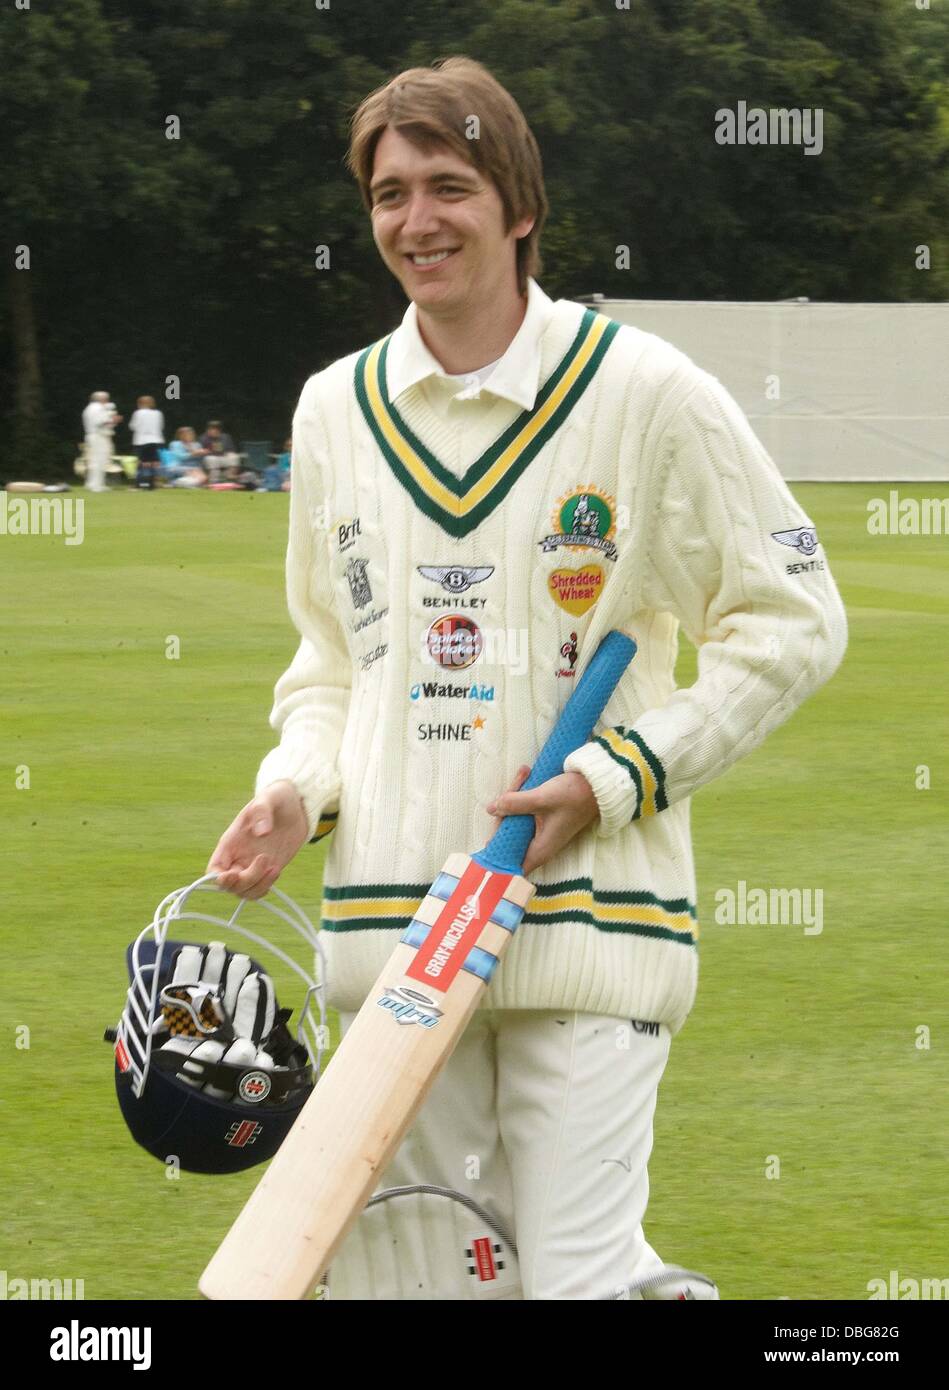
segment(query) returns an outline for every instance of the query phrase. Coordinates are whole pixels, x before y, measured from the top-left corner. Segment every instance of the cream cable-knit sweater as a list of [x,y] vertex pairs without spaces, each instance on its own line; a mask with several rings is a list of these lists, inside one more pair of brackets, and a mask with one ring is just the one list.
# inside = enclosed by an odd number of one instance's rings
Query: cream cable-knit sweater
[[[286,777],[300,790],[314,836],[334,830],[325,869],[323,920],[331,1004],[357,1009],[448,853],[481,847],[494,828],[484,806],[538,750],[600,638],[614,627],[631,633],[639,648],[591,741],[566,762],[591,781],[601,819],[532,877],[538,891],[485,999],[493,1007],[570,1009],[682,1025],[693,1001],[697,978],[694,870],[689,830],[689,796],[752,749],[834,672],[847,644],[844,610],[813,529],[734,401],[719,383],[668,343],[562,300],[554,304],[531,281],[527,315],[516,338],[481,390],[446,376],[420,340],[413,305],[392,338],[335,363],[306,382],[295,417],[287,576],[289,611],[302,640],[291,665],[277,683],[271,722],[281,741],[262,763],[256,790]],[[679,622],[700,651],[695,685],[677,691],[673,678]]]

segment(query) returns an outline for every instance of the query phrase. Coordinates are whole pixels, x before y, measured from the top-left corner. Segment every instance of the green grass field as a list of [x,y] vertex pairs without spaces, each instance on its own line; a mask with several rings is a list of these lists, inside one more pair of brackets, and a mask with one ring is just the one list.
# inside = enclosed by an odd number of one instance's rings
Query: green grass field
[[[756,753],[694,799],[702,936],[699,1002],[673,1050],[660,1095],[647,1234],[662,1256],[712,1274],[726,1299],[865,1299],[870,1279],[949,1277],[945,1188],[949,1079],[944,890],[949,814],[949,701],[944,687],[949,626],[949,537],[868,536],[866,502],[886,487],[821,484],[793,489],[816,523],[849,611],[851,646],[839,675]],[[163,1167],[132,1144],[113,1098],[111,1055],[101,1032],[118,1017],[125,989],[123,951],[165,892],[199,875],[219,834],[251,793],[257,762],[273,741],[267,722],[273,685],[296,646],[282,597],[287,497],[168,492],[87,498],[84,544],[70,548],[54,537],[0,536],[3,881],[2,900],[0,1159],[5,1199],[0,1225],[0,1266],[10,1278],[83,1278],[86,1298],[192,1299],[198,1274],[258,1176],[167,1179]],[[715,890],[747,885],[823,889],[823,932],[807,936],[801,926],[716,926]],[[304,849],[280,884],[318,917],[323,846]],[[936,496],[933,486],[900,487],[901,496]],[[918,766],[931,769],[931,790],[917,789]],[[165,658],[168,637],[180,638],[180,660]],[[683,681],[695,667],[691,651],[682,653]],[[17,769],[26,765],[30,788],[16,788]]]

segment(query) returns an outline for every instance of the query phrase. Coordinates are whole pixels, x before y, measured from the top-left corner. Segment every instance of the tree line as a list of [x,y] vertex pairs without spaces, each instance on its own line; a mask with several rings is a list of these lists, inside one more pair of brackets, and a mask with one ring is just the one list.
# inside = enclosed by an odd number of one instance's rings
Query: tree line
[[[141,392],[160,398],[170,428],[221,417],[235,437],[284,439],[299,388],[310,373],[394,327],[405,307],[401,292],[380,262],[357,191],[343,164],[350,116],[362,97],[402,68],[460,52],[485,62],[518,99],[542,147],[551,213],[542,242],[544,287],[554,298],[586,295],[691,299],[943,300],[949,296],[949,5],[943,0],[372,0],[73,0],[1,0],[0,136],[4,144],[0,218],[5,266],[0,347],[4,410],[2,476],[56,477],[69,469],[88,392],[107,388],[125,414]],[[820,111],[822,149],[716,139],[716,112],[746,108]]]

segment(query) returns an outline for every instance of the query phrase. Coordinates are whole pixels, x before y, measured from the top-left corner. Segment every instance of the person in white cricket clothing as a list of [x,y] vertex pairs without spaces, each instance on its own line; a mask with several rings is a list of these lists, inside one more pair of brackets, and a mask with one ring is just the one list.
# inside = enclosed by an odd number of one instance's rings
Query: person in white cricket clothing
[[107,491],[106,476],[107,466],[112,456],[112,440],[115,426],[121,422],[122,417],[117,414],[107,391],[96,391],[91,394],[89,402],[84,409],[82,417],[86,449],[86,463],[85,488],[95,493]]
[[[287,592],[300,647],[276,687],[271,723],[281,740],[260,765],[254,796],[222,836],[209,861],[225,891],[260,898],[303,844],[332,832],[322,882],[329,999],[347,1028],[449,851],[477,849],[505,813],[531,813],[537,828],[524,867],[536,894],[471,1024],[329,1272],[330,1299],[560,1299],[716,1297],[710,1280],[667,1272],[644,1235],[655,1101],[673,1037],[686,1020],[697,989],[696,892],[689,824],[689,797],[753,748],[836,670],[846,646],[846,615],[813,528],[727,390],[669,343],[541,290],[538,244],[547,208],[538,147],[517,104],[482,65],[460,57],[403,73],[365,99],[353,119],[349,161],[368,211],[378,252],[411,301],[395,332],[310,377],[295,414]],[[590,741],[566,759],[564,772],[527,794],[517,788],[600,639],[614,627],[633,635],[639,647]],[[677,690],[674,671],[680,627],[700,651],[696,683]]]

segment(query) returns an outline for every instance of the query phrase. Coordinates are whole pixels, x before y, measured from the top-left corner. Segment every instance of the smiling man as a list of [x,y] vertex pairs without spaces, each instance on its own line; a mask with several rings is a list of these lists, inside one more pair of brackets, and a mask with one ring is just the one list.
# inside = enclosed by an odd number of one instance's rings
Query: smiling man
[[[512,189],[506,200],[487,174],[480,172],[469,163],[470,141],[459,150],[429,142],[421,146],[389,125],[376,143],[368,192],[375,241],[385,262],[415,305],[417,330],[445,372],[455,375],[478,370],[501,357],[523,322],[526,306],[517,266],[517,243],[538,231],[546,210],[541,189],[525,200],[533,210],[521,216],[510,200],[520,191]],[[364,157],[356,144],[353,159]]]
[[[411,300],[401,326],[307,381],[294,420],[287,601],[301,644],[276,689],[271,722],[281,741],[260,766],[255,796],[224,834],[210,861],[225,889],[259,898],[306,841],[334,831],[325,868],[323,918],[330,998],[347,1028],[449,851],[485,842],[495,814],[532,813],[537,830],[524,865],[538,890],[497,977],[330,1273],[333,1299],[716,1297],[709,1280],[666,1270],[643,1234],[655,1100],[672,1039],[691,1010],[697,983],[695,884],[689,828],[689,797],[753,748],[835,670],[845,647],[845,615],[822,553],[806,574],[787,562],[787,545],[817,536],[736,404],[719,383],[667,343],[540,290],[538,243],[547,208],[537,145],[515,101],[480,64],[458,58],[401,74],[366,99],[354,116],[349,162],[367,206],[378,251]],[[640,649],[590,742],[568,758],[565,771],[532,792],[518,792],[525,770],[604,633],[624,628]],[[679,626],[700,650],[697,682],[677,691],[674,673]]]

